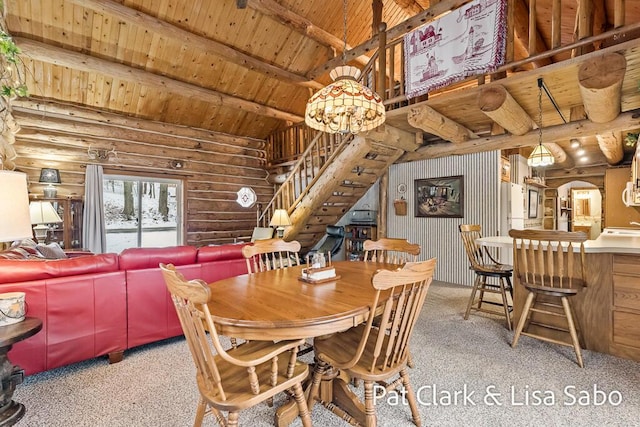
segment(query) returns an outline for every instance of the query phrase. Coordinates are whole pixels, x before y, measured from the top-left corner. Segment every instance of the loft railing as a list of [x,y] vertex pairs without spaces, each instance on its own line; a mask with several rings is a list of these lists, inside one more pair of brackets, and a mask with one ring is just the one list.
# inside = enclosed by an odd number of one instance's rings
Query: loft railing
[[[267,227],[275,209],[286,209],[290,215],[296,206],[304,197],[335,156],[350,138],[340,134],[330,134],[314,130],[301,123],[284,130],[271,136],[268,141],[282,141],[283,137],[295,135],[300,138],[278,150],[272,149],[273,153],[280,153],[280,159],[289,158],[293,153],[288,148],[300,146],[306,146],[302,154],[298,155],[285,180],[277,189],[273,197],[258,215],[257,225],[261,227]],[[301,139],[302,136],[310,139],[307,140]]]
[[[578,0],[574,41],[561,45],[561,13],[563,6],[574,8],[577,0],[552,0],[551,19],[544,30],[551,35],[551,46],[542,48],[538,42],[540,24],[529,16],[536,16],[536,2],[529,2],[529,10],[519,10],[509,14],[511,18],[507,24],[507,44],[506,63],[491,73],[492,80],[506,76],[506,74],[529,64],[540,66],[555,56],[569,53],[574,57],[629,38],[636,38],[640,23],[625,24],[625,14],[630,2],[622,0],[614,0],[614,28],[603,33],[594,35],[588,25],[591,21],[588,11],[592,0]],[[272,164],[293,164],[292,170],[273,198],[259,216],[258,225],[267,225],[275,208],[286,208],[290,213],[325,167],[328,160],[344,142],[344,138],[316,132],[302,123],[270,136],[267,145],[267,159]],[[432,16],[436,16],[444,12],[443,7],[460,7],[472,0],[444,0],[433,7],[388,30],[383,23],[375,37],[345,53],[347,58],[354,58],[366,52],[373,52],[371,59],[362,71],[361,83],[373,89],[382,97],[387,110],[395,109],[425,100],[429,95],[411,99],[407,98],[405,80],[404,35],[430,21]],[[523,36],[529,55],[521,60],[514,61],[515,20],[527,20],[528,35]],[[436,92],[442,92],[467,86],[475,86],[485,83],[485,74],[466,79]],[[517,10],[515,1],[509,0],[508,6]],[[331,69],[333,60],[326,64],[325,68]]]

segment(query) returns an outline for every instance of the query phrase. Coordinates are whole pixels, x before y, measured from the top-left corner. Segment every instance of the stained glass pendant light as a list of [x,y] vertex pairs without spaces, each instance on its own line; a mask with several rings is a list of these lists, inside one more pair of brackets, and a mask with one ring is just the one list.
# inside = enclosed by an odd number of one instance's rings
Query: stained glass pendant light
[[527,164],[531,167],[544,167],[552,165],[555,160],[552,154],[542,143],[542,86],[543,82],[542,78],[538,78],[538,85],[539,91],[538,96],[539,118],[539,122],[538,126],[539,132],[539,143],[528,157]]
[[[337,67],[329,73],[334,82],[317,92],[310,98],[307,104],[305,114],[305,122],[309,127],[328,133],[355,134],[373,129],[385,122],[385,108],[379,95],[367,87],[357,82],[362,72],[356,67],[343,65]],[[343,1],[344,23],[344,39],[343,64],[347,62],[345,54],[347,46],[346,38],[347,30],[347,0]]]

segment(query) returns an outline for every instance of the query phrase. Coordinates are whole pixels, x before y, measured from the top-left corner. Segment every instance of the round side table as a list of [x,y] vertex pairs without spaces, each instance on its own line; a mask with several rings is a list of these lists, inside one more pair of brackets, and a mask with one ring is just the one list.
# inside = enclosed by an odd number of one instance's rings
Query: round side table
[[13,425],[22,418],[26,410],[23,404],[13,401],[12,396],[17,385],[23,383],[24,371],[10,362],[7,355],[13,344],[35,335],[42,327],[42,322],[39,318],[31,317],[26,317],[23,321],[5,326],[0,326],[0,379],[1,383],[0,398],[0,426],[9,426]]

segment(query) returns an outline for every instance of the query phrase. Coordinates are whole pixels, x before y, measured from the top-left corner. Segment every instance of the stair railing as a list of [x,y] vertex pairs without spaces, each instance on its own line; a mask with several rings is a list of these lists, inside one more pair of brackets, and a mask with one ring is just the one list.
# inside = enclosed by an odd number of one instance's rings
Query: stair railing
[[293,166],[286,179],[277,190],[272,198],[259,214],[257,221],[259,227],[266,227],[276,209],[286,209],[290,215],[296,206],[304,197],[343,146],[351,139],[351,135],[330,134],[323,132],[317,132],[312,140]]

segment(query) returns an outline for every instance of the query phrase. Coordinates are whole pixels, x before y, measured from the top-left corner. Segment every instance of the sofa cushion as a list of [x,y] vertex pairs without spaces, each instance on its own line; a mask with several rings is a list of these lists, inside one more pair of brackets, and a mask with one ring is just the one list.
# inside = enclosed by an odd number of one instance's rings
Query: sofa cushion
[[242,244],[229,244],[217,246],[205,246],[198,248],[197,261],[199,263],[230,260],[237,259],[243,259],[242,248],[248,244],[244,243]]
[[12,283],[45,279],[57,277],[71,276],[116,271],[118,270],[118,258],[117,254],[111,253],[79,257],[53,260],[47,260],[5,259],[0,261],[0,283]]
[[171,246],[173,247],[151,248],[129,248],[122,251],[119,256],[119,265],[121,270],[143,269],[150,268],[158,268],[160,263],[170,263],[177,266],[180,265],[195,264],[197,249],[192,246]]
[[37,251],[46,259],[62,259],[67,258],[67,256],[62,248],[61,248],[57,242],[53,242],[48,244],[38,244],[36,247]]

